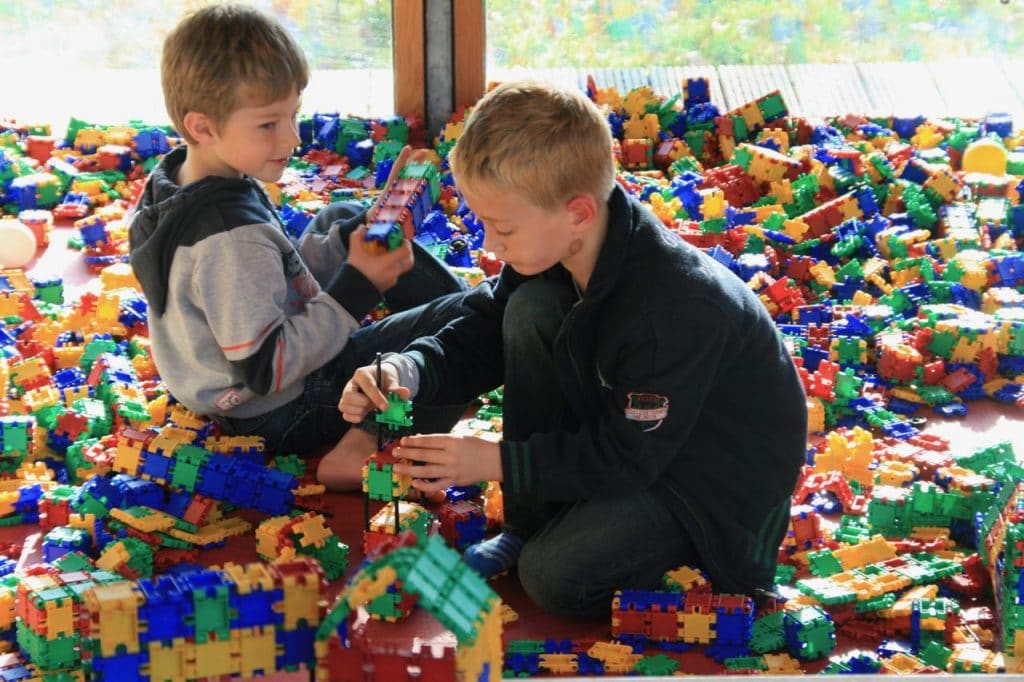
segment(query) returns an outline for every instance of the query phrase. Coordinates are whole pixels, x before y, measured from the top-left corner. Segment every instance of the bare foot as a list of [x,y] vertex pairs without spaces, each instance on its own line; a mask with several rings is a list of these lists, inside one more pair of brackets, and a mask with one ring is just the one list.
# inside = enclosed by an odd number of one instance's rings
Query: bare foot
[[359,428],[353,427],[348,430],[335,447],[323,457],[317,470],[317,480],[326,486],[328,490],[339,492],[355,491],[361,489],[362,481],[362,468],[366,460],[376,450],[376,440],[374,436]]

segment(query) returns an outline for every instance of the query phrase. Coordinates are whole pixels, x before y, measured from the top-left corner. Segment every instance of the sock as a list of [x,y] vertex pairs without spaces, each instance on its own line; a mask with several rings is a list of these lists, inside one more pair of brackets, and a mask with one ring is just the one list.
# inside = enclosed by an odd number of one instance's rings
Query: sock
[[466,549],[463,555],[463,561],[486,580],[509,570],[514,566],[524,545],[524,540],[506,531],[488,540],[474,545]]

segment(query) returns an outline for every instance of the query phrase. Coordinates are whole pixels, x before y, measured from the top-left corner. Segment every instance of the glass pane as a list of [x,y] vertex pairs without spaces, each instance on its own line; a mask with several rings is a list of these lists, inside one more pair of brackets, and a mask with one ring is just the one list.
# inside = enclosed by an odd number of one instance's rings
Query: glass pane
[[531,0],[527,9],[520,0],[487,0],[488,67],[498,69],[514,67],[639,67],[651,65],[708,65],[930,60],[997,55],[1024,58],[1024,3],[1007,0],[887,0],[728,0],[631,0]]
[[[101,3],[90,0],[65,0],[53,2],[0,2],[0,62],[5,66],[5,96],[0,113],[27,122],[43,122],[62,128],[70,115],[93,122],[114,123],[135,118],[158,123],[167,122],[159,80],[159,63],[162,40],[183,14],[210,2],[187,0],[175,3],[156,3],[145,0],[115,0]],[[364,115],[384,115],[392,113],[391,0],[363,0],[359,2],[336,0],[264,0],[247,2],[275,15],[288,27],[305,51],[313,72],[304,97],[304,111],[334,111]]]
[[614,86],[622,93],[640,85],[650,85],[657,94],[669,96],[679,93],[681,79],[702,76],[711,79],[713,103],[733,108],[778,88],[793,113],[817,116],[838,113],[955,115],[980,116],[993,110],[1024,116],[1024,83],[1019,76],[1024,59],[1024,3],[1017,0],[687,0],[530,0],[527,8],[518,0],[487,0],[487,74],[489,81],[528,76],[583,87],[587,74],[593,74],[599,87]]

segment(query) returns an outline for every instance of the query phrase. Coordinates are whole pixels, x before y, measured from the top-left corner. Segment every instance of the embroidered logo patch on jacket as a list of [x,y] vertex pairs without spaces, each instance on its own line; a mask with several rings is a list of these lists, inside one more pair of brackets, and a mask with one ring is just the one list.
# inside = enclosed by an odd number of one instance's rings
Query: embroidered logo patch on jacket
[[627,403],[625,409],[625,418],[631,420],[650,425],[644,431],[652,431],[659,427],[668,414],[669,400],[666,396],[651,393],[629,392],[627,396]]

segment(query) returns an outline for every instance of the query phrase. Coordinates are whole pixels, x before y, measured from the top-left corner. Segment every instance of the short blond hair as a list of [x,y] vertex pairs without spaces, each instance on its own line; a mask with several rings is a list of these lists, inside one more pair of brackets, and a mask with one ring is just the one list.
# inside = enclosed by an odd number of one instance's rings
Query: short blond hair
[[450,153],[449,161],[457,182],[460,178],[465,182],[484,181],[521,194],[537,206],[550,209],[577,194],[588,193],[601,202],[606,201],[614,186],[616,174],[610,127],[599,109],[581,92],[564,89],[542,82],[521,81],[503,83],[480,99],[471,111],[462,134]]
[[280,100],[304,89],[309,80],[309,68],[301,48],[276,19],[256,9],[242,5],[228,4],[207,6],[183,18],[164,40],[161,64],[161,80],[167,111],[176,129],[190,143],[194,143],[184,128],[184,117],[189,111],[200,112],[210,117],[215,126],[224,122],[232,112],[244,104],[260,106]]

